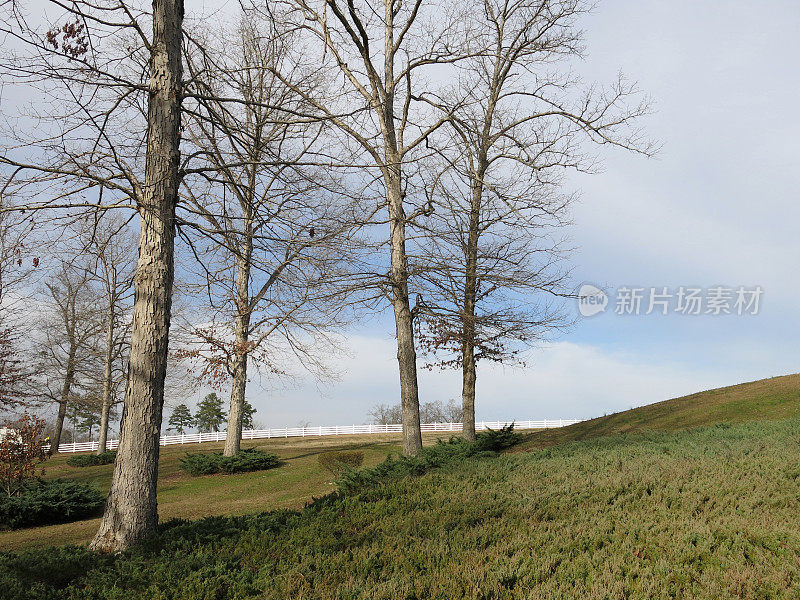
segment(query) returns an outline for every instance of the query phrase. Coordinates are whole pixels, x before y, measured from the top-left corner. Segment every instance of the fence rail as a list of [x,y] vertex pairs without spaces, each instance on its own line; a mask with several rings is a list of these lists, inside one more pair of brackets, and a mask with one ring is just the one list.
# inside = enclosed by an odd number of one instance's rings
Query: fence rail
[[[277,438],[367,434],[396,433],[402,432],[402,424],[381,425],[377,424],[360,425],[275,428],[260,430],[244,430],[242,437],[248,440]],[[539,429],[556,428],[577,423],[582,419],[559,419],[555,420],[499,421],[484,421],[476,422],[476,430],[497,429],[514,423],[516,429]],[[216,432],[160,436],[160,446],[225,441],[226,431]],[[59,451],[63,453],[88,452],[98,450],[98,441],[59,444]],[[457,432],[462,430],[462,423],[430,423],[421,425],[422,432]],[[116,449],[119,440],[109,440],[108,449]]]

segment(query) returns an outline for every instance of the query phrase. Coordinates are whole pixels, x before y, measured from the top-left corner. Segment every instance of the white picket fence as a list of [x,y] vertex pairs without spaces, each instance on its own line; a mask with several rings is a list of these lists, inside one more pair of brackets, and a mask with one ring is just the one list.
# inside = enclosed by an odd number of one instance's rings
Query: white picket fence
[[[260,439],[341,435],[396,433],[402,432],[402,424],[381,425],[377,424],[362,425],[299,427],[291,427],[243,431],[243,439]],[[581,419],[560,419],[556,420],[500,421],[486,421],[476,422],[476,430],[499,429],[514,423],[516,429],[539,429],[556,428],[579,423]],[[216,432],[160,436],[160,446],[170,445],[225,441],[226,431]],[[79,443],[61,444],[58,450],[63,453],[88,452],[99,449],[97,441]],[[462,430],[462,423],[431,423],[421,425],[422,432],[457,432]],[[119,440],[109,440],[108,449],[117,448]]]

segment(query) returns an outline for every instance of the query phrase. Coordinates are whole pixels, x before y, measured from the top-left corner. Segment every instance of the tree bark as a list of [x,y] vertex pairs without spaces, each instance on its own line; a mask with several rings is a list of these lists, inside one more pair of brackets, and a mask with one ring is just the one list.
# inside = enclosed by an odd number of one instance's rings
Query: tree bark
[[179,144],[181,113],[181,57],[183,0],[153,0],[153,36],[151,48],[151,75],[149,96],[145,185],[139,208],[141,228],[136,276],[128,378],[119,447],[110,491],[100,528],[91,544],[93,549],[109,552],[121,551],[156,533],[158,522],[156,495],[160,436],[167,358],[174,265],[175,210],[179,179]]
[[468,237],[465,252],[465,282],[462,321],[462,436],[466,439],[472,441],[476,438],[475,423],[476,366],[475,352],[476,328],[475,310],[477,298],[477,263],[479,231],[478,230],[481,205],[482,187],[482,171],[478,178],[472,185],[472,191]]
[[422,447],[420,423],[416,354],[413,330],[413,319],[409,301],[407,259],[405,240],[405,219],[400,182],[400,178],[392,173],[388,179],[387,189],[389,202],[390,222],[392,302],[394,311],[398,349],[397,356],[399,367],[403,432],[403,454],[410,456],[416,455]]
[[70,340],[70,345],[69,354],[67,358],[66,370],[61,392],[59,403],[59,409],[53,438],[51,442],[50,454],[55,454],[59,452],[59,447],[63,431],[63,425],[69,400],[72,385],[75,375],[75,363],[77,350],[73,334]]
[[108,312],[108,323],[106,339],[106,350],[104,360],[104,373],[102,403],[100,426],[98,444],[97,454],[104,453],[107,449],[107,441],[109,417],[112,403],[113,383],[114,337],[114,317],[113,306],[110,306]]

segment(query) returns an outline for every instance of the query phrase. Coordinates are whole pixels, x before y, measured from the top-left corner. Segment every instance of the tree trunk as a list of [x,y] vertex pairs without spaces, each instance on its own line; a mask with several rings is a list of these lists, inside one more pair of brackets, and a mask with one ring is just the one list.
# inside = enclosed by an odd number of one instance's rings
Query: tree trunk
[[59,403],[59,409],[56,424],[56,429],[54,433],[54,438],[51,442],[51,454],[58,453],[63,429],[63,425],[69,400],[71,389],[75,374],[75,364],[77,349],[74,338],[71,338],[69,352],[66,365],[66,371],[62,387]]
[[109,495],[100,528],[91,544],[92,549],[110,552],[120,551],[156,533],[158,522],[156,498],[160,432],[162,419],[164,384],[166,372],[174,264],[175,207],[177,201],[181,110],[181,56],[183,0],[153,0],[153,37],[151,49],[151,75],[149,95],[145,184],[140,206],[141,229],[136,276],[128,378],[118,452]]
[[482,182],[483,170],[477,180],[473,182],[468,237],[465,252],[465,277],[464,300],[462,311],[462,421],[463,425],[462,436],[471,441],[476,438],[475,423],[476,364],[475,355],[476,333],[476,322],[475,315],[477,292],[477,261],[478,249],[480,205],[482,193]]
[[245,402],[247,358],[247,355],[238,355],[235,359],[236,363],[233,369],[233,379],[229,413],[227,427],[226,441],[224,451],[224,456],[233,456],[240,451],[241,444],[244,400]]
[[59,408],[54,433],[51,441],[50,454],[56,454],[59,452],[59,448],[63,431],[63,426],[67,408],[67,404],[64,400],[59,402]]
[[113,308],[110,307],[108,313],[108,326],[106,340],[106,351],[104,359],[104,374],[102,404],[99,436],[97,454],[104,453],[107,449],[107,441],[109,417],[112,403],[113,384],[114,334],[114,327],[113,329],[114,317]]
[[413,330],[413,319],[409,301],[407,259],[405,241],[405,216],[399,175],[392,174],[388,179],[387,189],[389,202],[390,222],[392,302],[394,311],[398,349],[397,356],[399,367],[403,432],[403,454],[410,456],[416,455],[422,447],[420,423],[416,354]]
[[[247,368],[250,318],[251,312],[249,286],[250,282],[253,239],[253,234],[248,214],[243,243],[243,254],[238,258],[236,303],[237,311],[235,329],[235,347],[232,369],[232,386],[227,428],[224,456],[232,456],[239,452],[241,445],[243,413],[245,399],[247,379]],[[255,184],[251,183],[250,190],[255,189]]]

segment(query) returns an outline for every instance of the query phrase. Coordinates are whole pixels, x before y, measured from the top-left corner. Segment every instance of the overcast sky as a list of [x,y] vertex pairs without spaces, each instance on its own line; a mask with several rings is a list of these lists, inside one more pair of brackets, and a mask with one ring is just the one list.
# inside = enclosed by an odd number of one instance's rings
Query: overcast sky
[[[570,333],[531,354],[525,369],[479,365],[477,418],[486,420],[591,417],[700,390],[797,371],[800,352],[796,339],[800,324],[795,306],[800,290],[800,242],[798,238],[800,173],[795,165],[800,127],[795,115],[800,83],[796,61],[800,53],[800,3],[794,1],[601,0],[595,12],[584,20],[588,53],[585,61],[573,67],[588,80],[611,83],[621,70],[653,98],[655,113],[643,122],[648,135],[664,145],[657,159],[647,159],[616,150],[601,153],[605,169],[598,175],[572,177],[569,184],[582,198],[574,208],[570,235],[578,250],[573,258],[576,283],[590,282],[610,292],[606,312],[581,321]],[[257,421],[267,426],[360,423],[374,403],[397,403],[399,391],[393,327],[389,314],[347,334],[346,351],[335,357],[342,379],[322,387],[301,379],[292,387],[261,389],[254,380],[247,395],[258,410]],[[758,315],[615,315],[615,294],[623,286],[644,288],[643,311],[650,288],[710,287],[763,288]],[[460,397],[460,374],[420,372],[422,401]],[[189,15],[198,4],[225,11],[226,3],[187,2]]]
[[[570,180],[581,195],[570,234],[579,250],[574,257],[576,282],[593,282],[612,294],[606,312],[582,321],[558,341],[533,353],[526,369],[507,369],[481,364],[478,376],[478,419],[518,419],[590,417],[701,390],[800,370],[799,320],[795,307],[800,290],[800,239],[798,235],[800,172],[795,166],[800,126],[795,114],[800,85],[796,59],[800,54],[800,3],[793,1],[737,2],[636,0],[604,0],[584,23],[589,57],[575,68],[588,78],[610,82],[621,70],[653,97],[656,113],[645,122],[648,133],[664,144],[659,157],[651,160],[611,151],[604,153],[605,172]],[[348,336],[351,353],[338,359],[343,378],[321,390],[308,381],[287,390],[260,391],[252,385],[251,400],[259,410],[258,420],[269,425],[362,423],[371,404],[397,402],[399,388],[391,323],[386,319]],[[707,287],[761,286],[763,293],[758,315],[660,315],[614,315],[616,290],[625,285],[645,288],[644,312],[650,287]],[[457,373],[421,373],[421,400],[459,398],[461,384]]]

